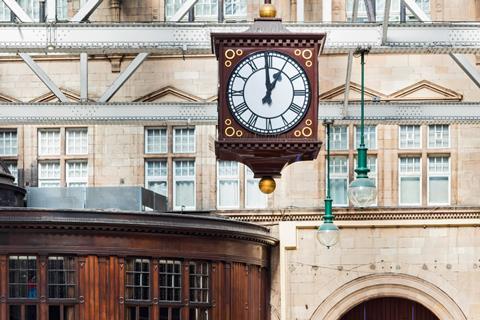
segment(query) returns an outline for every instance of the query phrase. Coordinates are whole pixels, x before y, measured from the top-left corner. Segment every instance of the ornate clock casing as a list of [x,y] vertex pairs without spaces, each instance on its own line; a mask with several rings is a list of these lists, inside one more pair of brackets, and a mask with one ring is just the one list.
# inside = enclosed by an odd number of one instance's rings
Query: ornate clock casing
[[279,19],[257,19],[251,28],[242,33],[212,33],[212,44],[219,63],[218,122],[218,139],[215,145],[218,160],[232,160],[244,163],[251,168],[256,177],[280,177],[282,168],[294,162],[315,159],[321,146],[318,136],[318,56],[323,48],[325,34],[292,33],[283,27]]

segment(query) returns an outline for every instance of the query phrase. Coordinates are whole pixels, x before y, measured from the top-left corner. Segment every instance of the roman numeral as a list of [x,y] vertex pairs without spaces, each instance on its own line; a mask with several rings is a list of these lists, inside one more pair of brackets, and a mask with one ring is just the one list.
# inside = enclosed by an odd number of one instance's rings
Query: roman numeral
[[301,74],[299,73],[297,74],[291,78],[290,79],[291,81],[295,81],[297,79],[301,77]]
[[230,95],[233,96],[243,96],[243,90],[231,90]]
[[252,114],[247,122],[249,126],[255,127],[258,117],[256,114]]
[[283,117],[285,116],[281,115],[281,118],[285,126],[286,126],[290,123]]
[[249,60],[248,59],[247,64],[251,67],[252,71],[256,71],[258,68],[255,63],[254,60]]
[[235,76],[236,77],[241,79],[246,82],[248,80],[246,79],[248,78],[244,77],[238,73],[236,73]]
[[269,68],[272,68],[273,66],[273,56],[269,54],[268,53],[267,60],[267,64]]
[[266,119],[266,130],[271,130],[273,129],[272,124],[272,122],[270,118],[266,118],[265,121]]
[[302,108],[294,103],[292,103],[289,107],[289,109],[298,114],[300,114],[302,112]]
[[306,94],[306,90],[294,90],[294,96],[305,96]]
[[244,102],[240,103],[242,104],[237,105],[234,107],[236,111],[239,115],[243,114],[247,109],[248,111],[248,107],[246,103]]

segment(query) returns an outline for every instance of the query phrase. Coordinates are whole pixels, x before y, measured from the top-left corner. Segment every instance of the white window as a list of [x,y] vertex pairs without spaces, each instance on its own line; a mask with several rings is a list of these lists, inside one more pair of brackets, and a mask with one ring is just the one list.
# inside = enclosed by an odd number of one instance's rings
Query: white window
[[66,130],[66,155],[71,155],[88,154],[88,132],[87,128],[70,128]]
[[348,127],[346,126],[332,126],[331,129],[330,133],[331,139],[331,150],[348,150]]
[[38,167],[38,187],[60,187],[60,163],[57,161],[51,162],[53,161],[46,161],[44,162],[39,162]]
[[206,19],[216,19],[218,14],[218,6],[217,8],[218,1],[216,0],[199,0],[195,6],[194,9],[195,18]]
[[7,162],[7,167],[10,172],[15,179],[14,182],[14,184],[18,185],[18,174],[17,163],[15,162]]
[[16,156],[18,151],[17,132],[13,130],[1,130],[0,133],[0,156]]
[[254,178],[254,174],[249,167],[245,166],[245,208],[267,208],[267,195],[261,192],[258,186],[260,179]]
[[174,163],[174,210],[195,210],[195,160],[175,160]]
[[159,194],[166,196],[168,195],[167,182],[168,171],[167,170],[167,160],[147,160],[145,164],[145,187]]
[[238,162],[232,161],[217,161],[217,208],[239,208],[239,192],[239,166]]
[[[378,187],[377,170],[377,158],[376,156],[368,155],[367,158],[367,168],[371,170],[369,171],[368,175],[369,179],[372,179],[377,187]],[[358,159],[356,156],[354,160],[355,161],[354,166],[355,169],[358,168]],[[376,200],[374,205],[378,204],[377,203]],[[356,178],[356,173],[355,176]]]
[[330,156],[330,189],[331,197],[333,201],[333,205],[342,206],[348,205],[347,190],[348,192],[348,158],[343,156]]
[[64,21],[68,20],[68,5],[67,0],[56,0],[56,4],[57,6],[56,10],[57,20]]
[[0,1],[0,21],[11,21],[11,12],[3,1]]
[[167,128],[150,128],[145,130],[145,153],[151,154],[154,153],[167,153]]
[[399,201],[400,205],[421,205],[421,161],[420,157],[400,157],[399,160]]
[[38,155],[60,155],[60,129],[43,129],[38,131]]
[[246,17],[247,15],[247,1],[245,0],[225,0],[224,5],[224,14],[225,18]]
[[428,144],[429,148],[448,148],[450,143],[449,126],[447,125],[429,125]]
[[399,128],[400,135],[399,136],[399,147],[402,149],[417,149],[421,147],[421,127],[418,125],[401,125]]
[[19,4],[24,10],[34,21],[38,22],[40,17],[39,10],[39,2],[41,1],[35,0],[16,0]]
[[[375,149],[377,148],[376,135],[376,126],[364,126],[364,138],[365,146],[369,149]],[[361,132],[360,127],[355,126],[355,132],[356,148],[358,148],[360,144],[361,136],[360,137]]]
[[428,176],[428,201],[429,205],[450,205],[450,170],[449,157],[443,156],[436,156],[434,157],[429,157]]
[[174,136],[173,153],[195,153],[195,128],[174,128]]
[[186,0],[165,0],[165,12],[166,20],[169,20],[180,8]]
[[87,161],[66,161],[66,183],[67,187],[83,187],[87,186],[88,178],[88,166]]

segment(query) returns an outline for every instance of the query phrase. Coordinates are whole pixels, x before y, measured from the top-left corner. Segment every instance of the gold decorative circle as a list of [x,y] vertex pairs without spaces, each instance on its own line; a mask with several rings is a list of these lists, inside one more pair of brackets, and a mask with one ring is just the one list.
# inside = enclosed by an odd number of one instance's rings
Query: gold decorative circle
[[228,60],[226,62],[225,60],[225,65],[226,67],[230,67],[232,64],[232,62]]
[[236,131],[236,136],[238,137],[242,137],[243,135],[243,131],[239,130]]
[[311,119],[307,119],[305,122],[306,125],[308,126],[312,125],[312,120]]
[[232,127],[227,127],[224,132],[225,132],[225,135],[229,137],[232,137],[235,133],[235,129]]
[[312,61],[306,61],[305,64],[307,67],[311,67],[312,65]]
[[308,49],[306,51],[305,49],[302,53],[302,57],[307,60],[309,60],[312,56],[313,55],[312,50]]
[[236,55],[241,56],[243,54],[243,50],[239,49],[236,50]]
[[228,59],[233,59],[235,56],[236,55],[234,50],[233,49],[229,49],[225,51],[225,57]]
[[302,134],[306,137],[308,137],[312,135],[312,129],[308,127],[306,127],[302,129]]
[[225,125],[229,126],[229,124],[230,126],[232,122],[231,119],[226,119],[225,121]]
[[301,51],[300,49],[296,49],[294,52],[294,53],[296,56],[300,56],[302,52]]
[[301,134],[300,130],[296,130],[294,133],[295,138],[296,137],[300,137],[301,135]]

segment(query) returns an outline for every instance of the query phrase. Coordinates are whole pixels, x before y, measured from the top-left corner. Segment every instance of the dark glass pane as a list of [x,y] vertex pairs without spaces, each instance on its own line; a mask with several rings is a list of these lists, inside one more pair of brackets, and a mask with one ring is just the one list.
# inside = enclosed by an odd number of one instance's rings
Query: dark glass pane
[[149,308],[147,307],[140,307],[139,314],[139,320],[149,320]]
[[160,315],[159,320],[169,320],[168,315],[168,308],[160,308]]
[[181,309],[179,308],[172,308],[172,316],[171,320],[181,320]]
[[136,308],[134,307],[127,307],[126,318],[125,320],[137,320],[136,315]]
[[21,306],[15,305],[10,305],[9,308],[9,320],[21,320]]
[[37,318],[37,309],[36,305],[28,305],[26,306],[25,307],[25,320],[36,320]]
[[61,319],[60,310],[60,306],[49,306],[48,317],[49,315],[49,320],[63,320]]

